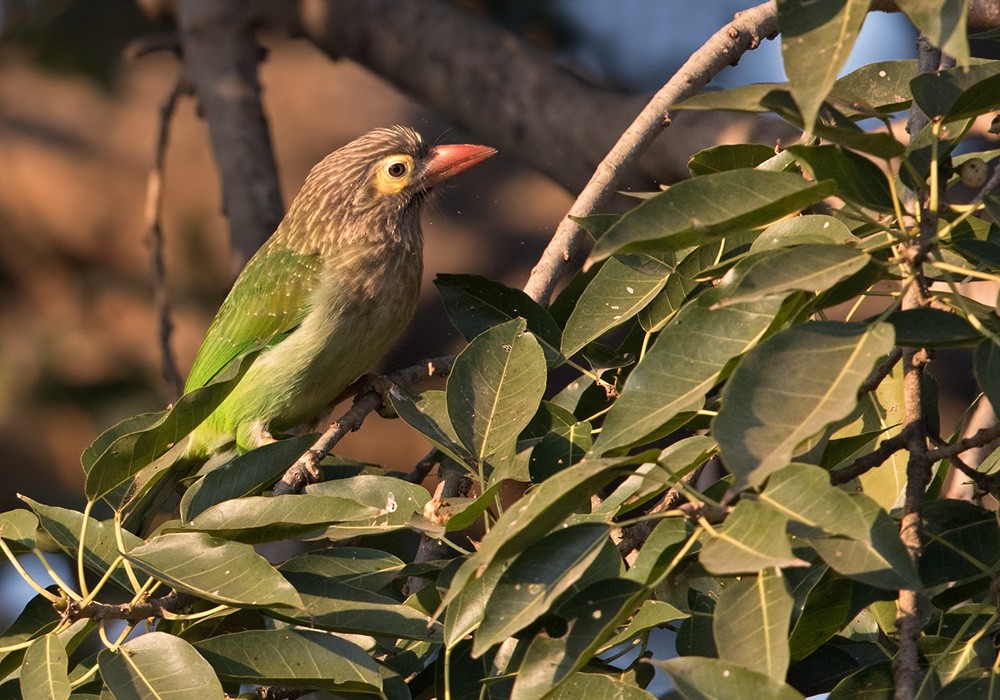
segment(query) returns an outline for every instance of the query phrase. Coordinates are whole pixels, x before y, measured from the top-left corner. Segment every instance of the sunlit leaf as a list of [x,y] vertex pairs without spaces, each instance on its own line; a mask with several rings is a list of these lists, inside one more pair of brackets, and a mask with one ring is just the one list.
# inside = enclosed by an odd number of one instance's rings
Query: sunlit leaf
[[720,658],[736,663],[753,671],[765,674],[778,682],[783,682],[789,665],[788,633],[793,604],[786,582],[780,571],[768,569],[755,576],[747,576],[730,583],[722,591],[713,617],[714,633]]
[[748,697],[753,698],[767,698],[771,700],[803,700],[803,696],[792,688],[764,674],[749,670],[726,660],[688,656],[652,662],[662,668],[668,673],[685,700],[720,700],[724,698]]
[[808,564],[793,555],[790,541],[785,533],[787,518],[764,505],[751,500],[741,500],[727,518],[723,525],[715,529],[702,539],[704,543],[698,559],[708,571],[719,575],[757,572],[769,567],[804,566]]
[[33,642],[25,652],[20,672],[20,685],[24,700],[64,700],[70,697],[71,689],[67,670],[68,658],[66,650],[58,636],[54,634],[47,634]]
[[223,689],[211,666],[190,644],[176,636],[160,632],[151,632],[135,638],[116,650],[104,650],[98,655],[101,677],[117,699],[161,698],[165,700],[185,700],[196,697],[211,700],[224,698]]

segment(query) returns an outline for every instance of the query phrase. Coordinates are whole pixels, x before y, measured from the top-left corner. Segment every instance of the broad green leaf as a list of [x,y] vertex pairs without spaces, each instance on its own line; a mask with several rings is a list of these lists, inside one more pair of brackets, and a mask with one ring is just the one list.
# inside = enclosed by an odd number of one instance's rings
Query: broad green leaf
[[747,112],[766,112],[770,110],[762,104],[765,97],[775,91],[782,91],[787,92],[788,83],[754,83],[724,90],[714,90],[706,91],[670,106],[670,110],[695,110],[710,111],[723,110]]
[[189,643],[176,636],[161,632],[150,632],[131,640],[115,651],[105,650],[98,655],[101,677],[117,700],[143,700],[153,698],[167,700],[188,700],[195,698],[209,700],[222,699],[224,695],[222,687],[211,666]]
[[[42,526],[68,555],[75,558],[77,554],[84,517],[82,512],[44,505],[23,496],[24,501],[33,509],[38,516]],[[100,522],[92,518],[88,518],[84,544],[84,564],[99,575],[103,575],[119,554],[113,521]],[[121,534],[124,546],[128,550],[142,544],[144,540],[123,529]],[[112,575],[112,580],[124,589],[131,591],[130,581],[122,569],[118,568]]]
[[667,623],[687,618],[689,614],[664,601],[648,599],[643,602],[641,607],[630,620],[627,627],[618,634],[603,644],[603,649],[607,650],[626,642],[652,629],[657,628]]
[[361,647],[335,634],[314,630],[289,628],[277,630],[255,630],[218,636],[198,642],[195,647],[209,662],[221,678],[228,681],[294,688],[320,689],[349,693],[380,693],[382,686],[378,665]]
[[336,540],[375,534],[384,534],[391,531],[408,527],[415,513],[421,513],[430,496],[425,488],[402,479],[374,474],[363,474],[355,476],[308,485],[305,490],[306,495],[349,500],[377,510],[380,514],[373,520],[344,521],[328,526],[324,534],[327,539]]
[[914,347],[950,347],[974,344],[982,340],[983,335],[973,327],[971,323],[960,315],[935,308],[925,307],[892,312],[885,320],[894,327],[896,345]]
[[911,60],[886,61],[873,63],[864,66],[839,79],[835,82],[830,94],[840,105],[855,104],[864,110],[874,110],[891,113],[906,107],[912,99],[909,83],[917,73],[917,61]]
[[755,167],[775,156],[775,149],[770,146],[759,144],[726,144],[712,147],[702,150],[691,157],[688,163],[688,168],[692,176],[698,176],[718,172]]
[[939,117],[945,122],[976,117],[980,115],[1000,108],[1000,97],[997,92],[1000,87],[1000,62],[991,61],[963,68],[958,67],[932,73],[919,73],[911,82],[914,99],[923,111],[931,118]]
[[640,582],[650,588],[657,587],[676,566],[685,555],[698,552],[697,544],[689,548],[685,546],[694,533],[692,526],[685,520],[676,518],[665,519],[657,524],[638,553],[634,563],[627,572],[626,577]]
[[520,317],[525,319],[529,331],[534,334],[545,350],[551,361],[557,360],[561,331],[549,312],[523,292],[477,275],[465,274],[437,274],[434,282],[443,300],[448,316],[468,342],[490,328]]
[[[878,432],[878,440],[872,439],[868,447],[857,454],[855,458],[875,448],[876,442],[887,439],[899,434],[903,427],[903,363],[897,363],[886,379],[882,381],[875,391],[861,398],[859,407],[862,411],[861,419],[841,429],[833,436],[873,432]],[[888,510],[901,504],[906,481],[907,453],[901,450],[892,456],[877,469],[864,473],[859,479],[865,494],[874,499],[879,505]]]
[[85,473],[89,472],[97,460],[118,438],[145,430],[161,419],[166,411],[158,411],[138,414],[125,419],[116,424],[99,435],[81,454],[81,465]]
[[457,435],[480,465],[514,440],[531,419],[540,403],[546,382],[546,368],[544,355],[535,337],[525,332],[526,324],[522,318],[493,327],[474,339],[457,358],[447,382],[447,399],[448,413]]
[[292,586],[262,557],[255,553],[252,546],[215,538],[203,533],[171,533],[155,537],[142,545],[131,549],[125,557],[143,571],[175,588],[215,602],[240,607],[288,606],[301,609],[302,602]]
[[363,587],[352,585],[316,572],[281,569],[284,577],[295,589],[303,602],[302,612],[293,615],[285,611],[274,611],[276,616],[300,625],[339,632],[424,641],[441,641],[441,625],[425,614],[388,596]]
[[819,244],[804,244],[793,247],[763,252],[742,261],[729,271],[722,281],[720,291],[724,298],[720,303],[727,306],[735,303],[756,301],[769,296],[786,295],[793,291],[821,292],[856,273],[868,264],[871,258],[858,250],[841,245]]
[[573,675],[552,693],[546,696],[550,700],[653,700],[654,696],[646,690],[639,687],[633,683],[610,676],[597,673],[584,673],[580,672]]
[[905,588],[922,589],[923,585],[898,535],[898,526],[877,503],[863,494],[858,493],[851,496],[860,507],[864,525],[869,532],[865,540],[839,537],[823,537],[807,538],[809,543],[831,568],[854,580],[880,588],[894,590]]
[[432,444],[457,463],[469,466],[473,461],[471,454],[461,443],[448,416],[447,399],[444,390],[426,390],[418,395],[394,387],[389,393],[390,402],[399,417],[408,425],[426,437]]
[[64,700],[70,697],[71,689],[67,670],[68,658],[66,650],[58,636],[54,634],[47,634],[32,643],[25,652],[20,671],[20,685],[24,700]]
[[[480,625],[484,617],[486,607],[500,578],[508,566],[508,562],[500,561],[489,566],[458,589],[453,584],[449,591],[448,605],[444,615],[445,645],[452,650]],[[455,591],[457,595],[451,596],[451,591]]]
[[572,413],[553,404],[543,402],[543,406],[551,417],[551,422],[548,430],[531,450],[529,458],[528,469],[533,483],[539,483],[554,474],[580,461],[593,444],[592,427],[589,422],[576,420]]
[[796,145],[789,148],[806,170],[817,180],[830,179],[837,183],[837,195],[842,198],[856,205],[882,212],[893,212],[892,194],[885,175],[877,165],[867,158],[835,145],[807,146]]
[[1000,539],[995,514],[971,503],[958,500],[943,499],[926,501],[922,510],[923,524],[921,534],[924,544],[919,565],[922,580],[929,586],[990,573],[1000,558]]
[[809,527],[822,530],[829,534],[840,535],[857,539],[867,539],[868,533],[863,521],[861,508],[846,492],[830,484],[828,472],[820,467],[806,464],[793,464],[771,475],[763,492],[760,496],[760,500],[788,517]]
[[39,525],[38,518],[30,511],[26,509],[14,509],[0,514],[0,536],[15,554],[26,553],[35,547],[35,533]]
[[810,655],[841,630],[864,608],[880,597],[885,597],[884,592],[849,579],[824,566],[825,572],[819,581],[809,592],[805,598],[789,638],[791,659],[798,661]]
[[343,584],[375,591],[385,588],[394,580],[401,576],[406,565],[401,559],[381,550],[362,547],[334,547],[298,555],[283,563],[280,568],[283,574],[296,573],[314,574]]
[[943,52],[956,59],[963,65],[967,64],[970,55],[967,34],[967,16],[969,8],[969,0],[899,0],[897,4],[932,45],[940,48]]
[[501,576],[493,590],[486,608],[484,617],[474,638],[473,655],[478,656],[534,621],[549,610],[559,596],[570,590],[577,590],[594,581],[595,574],[602,574],[599,557],[609,547],[614,550],[609,538],[609,526],[604,523],[582,523],[554,531],[519,554]]
[[778,19],[784,68],[789,80],[791,91],[800,109],[806,131],[811,132],[820,106],[833,86],[839,72],[847,61],[869,8],[870,0],[829,0],[823,3],[817,3],[806,0],[778,0]]
[[750,253],[807,244],[856,244],[861,241],[852,234],[849,228],[840,220],[828,215],[801,215],[776,222],[763,231],[753,242],[750,247]]
[[841,681],[828,696],[827,700],[892,700],[894,693],[893,673],[890,661],[884,662],[865,667]]
[[310,434],[276,441],[235,457],[230,461],[205,475],[188,489],[181,500],[180,512],[182,521],[191,520],[212,505],[231,499],[260,494],[262,490],[270,486],[303,454],[313,445],[318,434]]
[[[255,544],[299,537],[318,532],[337,523],[360,521],[369,525],[376,525],[380,515],[388,513],[389,509],[378,509],[344,498],[299,494],[272,496],[257,496],[228,500],[211,507],[193,519],[184,523],[185,530],[204,532],[224,539]],[[388,504],[387,508],[395,508],[396,504]]]
[[788,518],[762,504],[749,500],[740,500],[722,525],[702,537],[704,543],[699,556],[699,562],[710,572],[720,575],[750,573],[773,567],[804,566],[809,565],[793,555],[790,542],[785,532]]
[[974,357],[974,372],[979,385],[993,406],[1000,406],[1000,346],[991,338],[984,340],[977,346]]
[[478,550],[464,561],[451,580],[450,587],[442,602],[442,608],[454,600],[473,577],[481,575],[492,561],[511,558],[542,538],[588,500],[589,496],[613,478],[622,474],[628,465],[645,461],[643,454],[633,458],[623,459],[587,459],[557,474],[530,490],[513,505],[507,508],[481,542]]
[[646,252],[670,252],[716,240],[730,233],[771,223],[825,198],[835,191],[835,183],[826,181],[811,183],[795,174],[754,170],[736,170],[708,175],[681,182],[645,201],[622,217],[596,244],[590,256],[591,262],[602,260],[615,253]]
[[496,481],[474,499],[469,499],[463,503],[461,499],[448,499],[453,509],[452,514],[446,524],[446,532],[452,532],[460,531],[472,526],[483,514],[488,508],[495,506],[497,497],[503,483],[502,481]]
[[661,333],[659,337],[627,379],[620,397],[608,415],[593,448],[594,453],[601,454],[633,444],[654,433],[681,412],[695,410],[702,406],[705,394],[714,386],[728,362],[753,347],[773,321],[781,306],[781,299],[771,299],[719,308],[713,302],[720,297],[706,293],[685,308]]
[[[238,383],[257,355],[257,352],[251,352],[234,362],[210,384],[185,394],[169,410],[159,413],[152,422],[148,414],[137,421],[128,421],[113,428],[113,436],[101,436],[84,456],[86,478],[85,493],[89,499],[95,500],[104,496],[136,474],[194,429],[219,405]],[[132,432],[123,432],[123,424]]]
[[567,357],[572,356],[588,343],[631,318],[651,300],[664,286],[668,270],[656,271],[645,269],[633,258],[613,258],[607,260],[584,290],[567,322],[562,338],[561,353]]
[[777,682],[783,682],[789,665],[789,647],[787,641],[793,602],[784,577],[779,570],[766,569],[755,576],[743,577],[723,587],[713,618],[714,635],[720,658],[768,676]]
[[532,638],[519,667],[511,696],[512,700],[532,700],[544,697],[568,679],[571,674],[584,667],[607,639],[612,636],[619,623],[633,611],[640,596],[647,595],[637,582],[620,579],[607,579],[595,583],[580,591],[553,613],[566,624],[566,632],[558,636],[538,633]]
[[760,484],[768,475],[790,463],[801,443],[829,424],[846,417],[857,405],[857,392],[879,359],[892,349],[894,339],[891,326],[882,323],[871,326],[856,323],[814,322],[795,326],[772,337],[746,355],[723,390],[721,410],[713,422],[713,435],[718,440],[725,465],[736,477],[736,487]]
[[934,695],[934,700],[966,700],[973,698],[984,700],[1000,700],[1000,673],[997,669],[985,668],[971,668],[960,674]]
[[653,663],[666,671],[685,700],[720,700],[728,698],[766,698],[770,700],[804,700],[803,696],[791,687],[764,674],[756,672],[722,659],[704,658],[686,656]]
[[[43,636],[53,631],[60,621],[60,616],[53,607],[51,601],[41,595],[37,595],[30,599],[14,620],[0,636],[0,647],[12,647]],[[5,678],[19,667],[25,653],[25,649],[15,649],[7,652],[0,651],[0,678]],[[56,592],[56,586],[51,586],[49,592]]]

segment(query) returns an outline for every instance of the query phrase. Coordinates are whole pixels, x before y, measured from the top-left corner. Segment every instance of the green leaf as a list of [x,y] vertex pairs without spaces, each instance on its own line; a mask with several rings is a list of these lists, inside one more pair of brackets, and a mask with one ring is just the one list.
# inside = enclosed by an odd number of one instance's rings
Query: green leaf
[[872,110],[888,113],[896,112],[908,106],[912,99],[910,91],[910,82],[918,72],[916,60],[899,60],[872,63],[864,66],[837,80],[830,94],[840,105],[855,104],[865,111]]
[[658,586],[675,567],[679,562],[683,553],[697,552],[697,546],[686,549],[685,545],[693,534],[693,528],[686,520],[671,518],[660,521],[653,530],[640,550],[626,577],[640,582],[651,589]]
[[393,388],[389,393],[390,402],[397,414],[403,421],[423,435],[436,447],[457,463],[467,466],[474,464],[473,457],[461,443],[449,418],[446,393],[442,390],[426,390],[419,394],[413,394],[398,388]]
[[711,531],[699,555],[699,561],[710,572],[720,575],[756,572],[769,567],[807,566],[808,564],[793,555],[790,542],[785,533],[787,518],[771,508],[751,500],[740,500],[722,526]]
[[841,221],[829,215],[801,215],[776,222],[763,231],[753,242],[750,247],[751,253],[802,245],[807,244],[857,244],[861,241],[852,234],[849,228]]
[[[444,618],[445,633],[444,638],[446,647],[453,649],[458,645],[482,623],[486,607],[500,578],[508,566],[508,562],[500,561],[486,567],[474,577],[467,581],[461,587],[456,587],[453,582],[445,599],[447,606]],[[434,617],[441,617],[438,613]]]
[[688,305],[661,333],[659,337],[630,375],[621,392],[621,396],[608,414],[593,449],[597,455],[634,444],[651,435],[680,413],[702,407],[705,394],[715,385],[728,361],[754,346],[775,318],[781,306],[781,299],[771,299],[719,308],[713,303],[719,295],[703,294],[697,301]]
[[764,674],[753,671],[726,660],[686,656],[653,663],[667,672],[685,700],[720,700],[726,698],[766,698],[770,700],[804,700],[802,695],[792,688]]
[[843,629],[857,616],[860,611],[885,594],[879,590],[844,577],[828,567],[820,566],[820,570],[825,570],[821,578],[805,597],[789,638],[791,658],[796,661],[806,658]]
[[768,475],[788,464],[801,443],[829,424],[847,416],[857,404],[857,392],[879,359],[893,349],[893,332],[888,324],[867,325],[854,323],[813,322],[795,326],[772,337],[746,355],[723,390],[721,410],[713,422],[713,435],[718,440],[725,465],[736,477],[735,487],[760,484]]
[[[24,496],[23,499],[38,515],[41,525],[64,551],[74,559],[77,555],[79,540],[85,517],[78,511],[43,505]],[[88,517],[84,545],[84,562],[86,567],[100,575],[104,574],[119,554],[113,521],[100,522]],[[130,591],[132,586],[125,572],[119,567],[112,575],[111,579],[125,590]],[[143,540],[130,532],[123,530],[121,534],[126,550],[142,545]]]
[[576,673],[552,693],[546,696],[550,700],[652,700],[654,695],[630,682],[623,681],[613,677],[595,673]]
[[784,681],[789,663],[788,633],[793,604],[785,579],[779,570],[768,569],[760,572],[757,576],[748,576],[730,583],[723,588],[713,616],[713,630],[720,658],[768,676],[780,683]]
[[900,346],[919,347],[953,347],[974,344],[983,339],[982,334],[973,327],[971,323],[959,314],[928,307],[893,312],[885,319],[895,330],[896,344]]
[[227,681],[294,688],[320,689],[350,693],[380,693],[382,686],[378,665],[361,647],[335,634],[314,630],[289,628],[278,630],[256,630],[222,635],[198,642],[195,646],[209,662],[221,678]]
[[1000,108],[1000,62],[991,61],[963,68],[959,67],[931,73],[919,73],[911,82],[914,99],[929,118],[939,117],[944,123],[974,117]]
[[734,88],[723,90],[709,90],[670,106],[670,110],[696,110],[711,111],[724,110],[759,113],[771,111],[763,105],[764,98],[774,92],[787,92],[788,83],[755,83]]
[[894,684],[891,663],[887,661],[866,667],[842,680],[829,695],[827,700],[891,700],[894,696]]
[[877,165],[867,158],[835,145],[807,146],[796,145],[788,148],[796,157],[806,170],[817,180],[830,179],[837,183],[837,195],[842,198],[860,206],[882,212],[893,212],[892,194],[885,175]]
[[594,583],[577,593],[554,613],[566,626],[566,632],[558,636],[538,634],[532,638],[519,667],[511,696],[511,700],[533,700],[545,697],[588,663],[606,639],[612,635],[620,622],[634,610],[639,597],[647,595],[637,582],[620,579],[608,579]]
[[301,608],[302,602],[292,586],[262,557],[254,552],[252,546],[223,540],[201,533],[171,533],[154,537],[145,544],[131,549],[125,557],[140,569],[175,588],[215,602],[240,607],[263,607],[275,605]]
[[459,595],[473,577],[481,575],[494,560],[509,559],[543,537],[562,522],[594,493],[610,480],[624,471],[627,465],[646,460],[640,455],[629,459],[586,459],[575,465],[558,473],[532,489],[513,505],[507,508],[481,542],[478,550],[464,561],[452,578],[449,588],[442,601],[443,608]]
[[640,264],[632,257],[608,259],[584,290],[568,320],[563,334],[561,352],[567,357],[572,356],[587,344],[612,328],[622,324],[641,310],[665,286],[667,269],[653,273],[650,269],[641,269]]
[[0,514],[0,536],[7,544],[14,554],[21,554],[32,550],[35,545],[35,534],[39,524],[38,518],[30,511],[26,509],[16,509]]
[[202,477],[185,492],[180,504],[181,520],[189,521],[211,506],[224,501],[250,495],[257,495],[276,481],[316,440],[318,434],[309,434],[276,441],[238,456]]
[[191,645],[179,637],[161,632],[150,632],[131,640],[115,651],[105,650],[98,655],[101,677],[117,700],[155,698],[185,700],[192,698],[221,699],[225,696],[222,687],[212,668]]
[[760,500],[784,515],[809,527],[818,529],[830,534],[865,540],[868,536],[868,531],[864,524],[861,507],[844,491],[830,484],[828,471],[816,466],[805,464],[793,464],[771,475],[763,492],[760,496]]
[[477,275],[465,274],[437,274],[434,282],[441,296],[450,320],[469,342],[490,328],[520,317],[525,319],[528,330],[536,336],[550,360],[554,362],[558,357],[561,332],[549,312],[523,292]]
[[793,247],[763,252],[739,262],[722,280],[720,291],[724,298],[720,303],[726,305],[742,302],[750,302],[777,295],[786,296],[793,291],[822,292],[862,269],[870,262],[871,258],[863,252],[842,245],[820,244],[804,244]]
[[924,547],[919,564],[922,579],[928,587],[990,573],[1000,558],[1000,533],[993,513],[971,503],[958,500],[942,499],[926,501],[921,513],[923,520],[921,535],[924,542]]
[[736,170],[708,175],[681,182],[645,201],[622,217],[596,244],[590,256],[591,262],[602,260],[615,253],[628,252],[670,252],[720,239],[731,232],[760,226],[773,222],[823,199],[836,191],[834,182],[811,183],[795,174],[754,170]]
[[945,53],[958,60],[960,64],[966,65],[970,55],[967,34],[967,16],[969,8],[969,0],[900,0],[897,4],[932,45],[939,48]]
[[25,700],[64,700],[70,697],[71,689],[67,671],[68,657],[65,649],[57,634],[47,634],[32,643],[25,652],[21,666],[20,677],[20,687]]
[[[385,509],[380,510],[345,498],[299,494],[273,496],[258,496],[228,500],[211,507],[193,519],[184,523],[185,530],[204,532],[224,539],[255,544],[302,537],[311,533],[317,533],[334,524],[355,521],[374,526],[381,515],[390,512]],[[395,504],[389,504],[389,508],[396,508]]]
[[548,429],[531,450],[528,464],[529,472],[534,483],[539,483],[560,471],[580,461],[593,444],[591,423],[584,421],[577,421],[572,413],[554,404],[542,401],[542,409],[549,418]]
[[375,534],[384,534],[394,530],[409,527],[415,513],[421,513],[430,496],[425,488],[402,479],[374,474],[363,474],[352,477],[335,479],[307,486],[305,490],[306,495],[349,500],[379,511],[378,517],[373,520],[344,521],[327,527],[324,536],[329,539],[336,540]]
[[688,168],[692,176],[698,176],[718,172],[756,167],[774,156],[776,151],[773,147],[761,144],[726,144],[708,148],[701,151],[692,156],[688,163]]
[[[0,647],[12,647],[43,636],[53,631],[60,621],[60,616],[54,609],[50,600],[39,594],[30,599],[14,620],[0,636]],[[0,678],[5,678],[19,667],[25,653],[25,649],[15,649],[7,652],[0,651]],[[55,593],[55,586],[51,586],[50,591]]]
[[425,614],[388,596],[375,592],[369,588],[345,583],[343,579],[333,579],[320,572],[298,571],[282,567],[284,578],[294,587],[303,602],[302,612],[292,615],[284,611],[274,611],[275,616],[303,626],[348,633],[436,642],[441,640],[441,625]]
[[863,494],[852,494],[852,498],[861,508],[864,527],[869,531],[866,539],[853,539],[838,537],[824,537],[808,538],[808,542],[831,568],[854,580],[880,588],[892,590],[907,588],[922,590],[923,585],[898,535],[898,527],[885,511],[874,501]]
[[[649,599],[643,602],[641,607],[630,620],[628,626],[618,634],[603,644],[603,649],[608,650],[628,641],[649,630],[657,628],[667,623],[688,618],[689,614],[666,602]],[[610,582],[594,585],[604,585]]]
[[544,355],[533,335],[525,333],[526,323],[521,318],[494,327],[474,339],[457,358],[447,382],[446,389],[448,412],[458,437],[480,465],[514,441],[518,433],[528,424],[540,403],[546,382],[546,367]]
[[[527,626],[549,610],[559,596],[570,590],[577,590],[594,581],[594,576],[601,573],[600,556],[609,546],[614,553],[614,547],[609,538],[609,526],[604,523],[582,523],[557,530],[527,548],[517,556],[500,577],[487,604],[484,617],[474,638],[473,656],[478,657],[493,646]],[[617,567],[610,575],[617,575]]]
[[401,576],[406,565],[402,560],[384,551],[362,547],[334,547],[334,548],[310,552],[293,557],[281,565],[281,572],[286,576],[292,573],[312,574],[347,585],[372,591],[379,591]]
[[[256,350],[234,362],[210,384],[185,394],[168,410],[157,414],[154,421],[149,414],[111,428],[112,433],[99,437],[84,455],[84,467],[86,474],[85,493],[89,499],[95,500],[104,496],[136,474],[194,429],[219,405],[238,383],[257,355]],[[124,432],[123,425],[132,432]]]
[[835,0],[819,3],[802,0],[778,0],[778,22],[781,39],[782,58],[791,89],[802,115],[805,131],[811,132],[820,106],[833,86],[839,72],[847,61],[869,8],[870,0]]

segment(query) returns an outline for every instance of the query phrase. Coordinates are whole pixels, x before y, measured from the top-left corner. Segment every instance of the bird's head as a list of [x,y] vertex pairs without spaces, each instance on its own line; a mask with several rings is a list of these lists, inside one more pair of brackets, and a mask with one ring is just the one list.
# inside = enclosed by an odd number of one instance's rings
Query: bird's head
[[429,146],[415,130],[401,125],[371,131],[330,154],[312,170],[294,207],[304,198],[313,214],[333,225],[344,236],[356,235],[360,236],[406,234],[413,230],[419,231],[418,220],[419,207],[434,186],[470,168],[495,154],[497,150],[485,146],[462,144]]

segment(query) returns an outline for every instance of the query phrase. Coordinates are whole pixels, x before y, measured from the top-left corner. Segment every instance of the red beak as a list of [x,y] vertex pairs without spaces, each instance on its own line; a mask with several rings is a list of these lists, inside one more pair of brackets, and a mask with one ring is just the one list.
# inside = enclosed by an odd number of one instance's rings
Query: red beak
[[462,144],[450,144],[431,147],[429,154],[425,162],[424,175],[424,180],[427,187],[431,187],[473,167],[497,153],[496,149],[480,145]]

